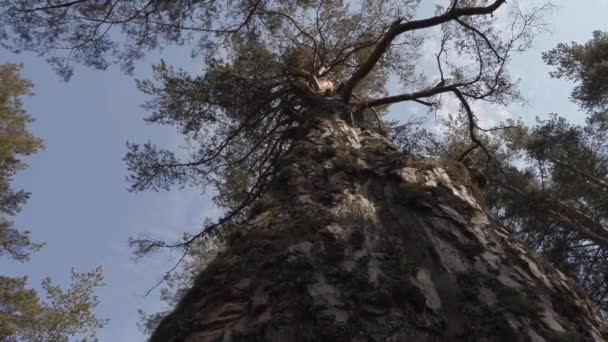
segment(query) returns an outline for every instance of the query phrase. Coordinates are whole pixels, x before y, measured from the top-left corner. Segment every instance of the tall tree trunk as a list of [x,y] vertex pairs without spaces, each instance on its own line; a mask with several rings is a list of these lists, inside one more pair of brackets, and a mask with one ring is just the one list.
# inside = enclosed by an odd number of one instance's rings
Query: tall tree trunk
[[173,313],[164,318],[150,341],[510,341],[608,341],[608,332],[595,307],[564,275],[544,262],[502,228],[491,222],[481,206],[477,189],[463,164],[447,160],[434,160],[401,154],[380,135],[370,130],[354,128],[342,120],[325,117],[298,128],[293,147],[280,164],[269,193],[261,199],[240,237],[231,240],[228,248],[199,277]]

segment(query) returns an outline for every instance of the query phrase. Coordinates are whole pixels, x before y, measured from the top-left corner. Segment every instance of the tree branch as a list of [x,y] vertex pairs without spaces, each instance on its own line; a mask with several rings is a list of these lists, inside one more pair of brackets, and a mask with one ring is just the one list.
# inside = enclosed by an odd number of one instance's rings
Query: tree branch
[[426,89],[421,91],[391,96],[386,97],[372,100],[366,103],[363,107],[373,107],[407,101],[415,101],[423,104],[428,106],[432,105],[430,102],[422,101],[420,99],[434,96],[443,93],[452,91],[463,84],[457,83],[458,84],[445,85],[441,85]]
[[[583,212],[560,201],[549,201],[550,205],[544,209],[545,213],[557,221],[577,232],[586,238],[596,243],[604,248],[608,248],[608,227],[592,218]],[[495,183],[504,189],[522,196],[528,196],[525,192],[516,187],[500,181],[494,180]]]
[[341,96],[344,101],[348,103],[357,84],[369,74],[389,48],[394,39],[405,32],[437,26],[446,22],[458,19],[459,17],[477,15],[491,14],[507,1],[505,0],[497,0],[487,6],[479,6],[458,8],[454,7],[448,11],[440,15],[424,19],[405,22],[401,18],[394,21],[391,25],[389,29],[380,40],[366,61],[363,62],[346,82],[341,90]]

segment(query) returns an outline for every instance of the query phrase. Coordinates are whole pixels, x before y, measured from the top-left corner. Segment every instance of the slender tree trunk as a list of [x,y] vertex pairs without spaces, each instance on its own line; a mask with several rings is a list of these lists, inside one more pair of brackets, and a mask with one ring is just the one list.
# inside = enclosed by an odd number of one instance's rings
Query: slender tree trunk
[[229,248],[203,272],[172,314],[164,318],[150,341],[534,341],[608,341],[605,324],[592,303],[561,273],[544,262],[502,228],[491,222],[481,206],[477,189],[464,166],[457,162],[402,155],[381,136],[369,130],[354,128],[341,119],[323,117],[326,111],[318,110],[318,120],[299,127],[292,149],[281,162],[273,185],[257,206],[251,219],[243,228],[243,234],[229,243]]

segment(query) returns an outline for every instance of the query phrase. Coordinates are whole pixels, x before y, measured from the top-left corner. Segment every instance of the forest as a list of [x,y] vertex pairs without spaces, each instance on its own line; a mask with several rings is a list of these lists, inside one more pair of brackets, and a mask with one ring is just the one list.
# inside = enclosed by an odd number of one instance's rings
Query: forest
[[530,341],[608,341],[608,46],[607,1],[593,0],[584,5],[557,0],[0,0],[0,341]]

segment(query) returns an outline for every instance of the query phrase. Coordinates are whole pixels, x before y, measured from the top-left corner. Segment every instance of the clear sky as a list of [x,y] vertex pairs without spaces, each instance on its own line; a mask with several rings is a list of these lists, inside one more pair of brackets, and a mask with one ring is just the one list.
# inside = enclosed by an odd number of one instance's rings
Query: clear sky
[[[10,275],[30,275],[30,286],[37,287],[43,277],[48,276],[65,285],[69,279],[69,269],[74,266],[78,271],[88,271],[101,264],[104,268],[107,285],[99,293],[102,300],[98,312],[101,317],[111,318],[111,322],[99,335],[101,341],[141,341],[145,339],[136,329],[137,309],[142,308],[150,312],[161,307],[156,292],[144,298],[145,291],[158,280],[174,260],[171,255],[158,255],[136,263],[131,261],[127,238],[146,231],[156,237],[175,238],[180,232],[197,230],[205,216],[218,215],[198,188],[155,193],[151,192],[135,194],[127,192],[126,169],[123,160],[126,141],[143,142],[150,140],[162,146],[178,146],[180,137],[172,129],[146,125],[142,120],[146,113],[139,107],[147,99],[136,89],[134,79],[123,74],[115,66],[104,72],[78,68],[70,83],[61,82],[42,58],[28,54],[14,55],[0,50],[0,62],[24,62],[23,76],[35,83],[35,96],[25,99],[25,106],[37,120],[30,129],[45,141],[46,149],[28,159],[30,167],[15,178],[14,186],[32,192],[32,197],[15,220],[18,226],[31,230],[34,239],[49,243],[27,263],[15,263],[3,258],[1,272]],[[528,106],[516,106],[506,109],[479,106],[477,113],[484,122],[495,122],[508,116],[521,117],[528,120],[554,112],[566,116],[575,122],[582,122],[584,116],[567,100],[573,85],[563,80],[549,79],[548,68],[542,62],[540,53],[552,48],[559,42],[590,40],[592,30],[608,30],[608,0],[559,0],[556,12],[547,17],[552,33],[539,38],[533,49],[515,60],[511,68],[513,74],[521,78],[521,91],[529,102]],[[187,51],[168,49],[162,56],[168,63],[194,72],[198,70],[198,61],[190,59]],[[150,65],[160,60],[161,54],[151,54],[136,68],[136,77],[144,78],[150,75]],[[416,110],[409,106],[395,106],[390,115],[405,118]],[[425,7],[429,8],[433,1],[423,1]]]

